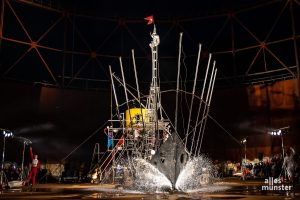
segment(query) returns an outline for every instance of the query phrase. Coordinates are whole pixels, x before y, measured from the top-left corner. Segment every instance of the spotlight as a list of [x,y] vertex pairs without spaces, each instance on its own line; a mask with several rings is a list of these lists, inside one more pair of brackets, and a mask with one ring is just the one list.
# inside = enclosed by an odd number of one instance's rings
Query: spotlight
[[12,132],[3,130],[3,133],[4,137],[13,137],[13,133]]
[[151,150],[151,155],[155,155],[155,150]]
[[268,131],[268,134],[271,134],[273,136],[281,136],[281,141],[282,155],[285,155],[284,148],[284,139],[283,135],[286,134],[288,134],[288,132],[290,128],[288,125],[287,127],[283,127],[278,129],[273,129],[272,131]]
[[241,143],[244,144],[247,142],[247,139],[245,138],[241,140]]
[[115,133],[118,133],[118,129],[113,129],[114,134]]

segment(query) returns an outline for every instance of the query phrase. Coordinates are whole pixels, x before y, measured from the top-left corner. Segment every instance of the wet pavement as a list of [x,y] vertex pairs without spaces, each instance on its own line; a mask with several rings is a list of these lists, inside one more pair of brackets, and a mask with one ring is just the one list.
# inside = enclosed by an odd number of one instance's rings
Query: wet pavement
[[204,187],[196,191],[190,191],[187,193],[180,192],[160,193],[145,193],[133,190],[127,190],[112,184],[102,184],[98,185],[94,184],[38,184],[32,189],[27,188],[9,189],[3,191],[0,195],[0,199],[119,199],[128,200],[126,199],[135,200],[168,199],[179,200],[197,199],[210,200],[233,199],[251,200],[253,199],[258,200],[263,199],[261,200],[294,199],[300,199],[300,184],[296,185],[295,194],[282,191],[263,191],[261,187],[265,185],[263,180],[254,180],[242,181],[238,179],[232,178],[230,179],[224,179],[217,182],[210,186]]

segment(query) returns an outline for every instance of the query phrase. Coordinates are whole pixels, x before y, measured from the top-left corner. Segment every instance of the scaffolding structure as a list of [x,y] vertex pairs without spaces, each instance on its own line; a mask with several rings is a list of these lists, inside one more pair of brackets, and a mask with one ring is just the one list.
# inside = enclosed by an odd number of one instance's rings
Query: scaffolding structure
[[[110,73],[117,111],[116,119],[112,119],[108,121],[111,126],[107,126],[105,130],[108,138],[107,152],[110,152],[106,159],[99,168],[104,173],[108,171],[107,175],[112,178],[112,182],[115,182],[116,178],[120,178],[120,176],[116,176],[121,159],[125,156],[132,158],[139,158],[150,161],[153,155],[155,155],[160,147],[168,138],[170,134],[170,121],[163,118],[160,89],[158,80],[159,75],[158,60],[158,46],[160,42],[159,36],[156,32],[155,24],[153,32],[151,35],[152,39],[150,44],[152,55],[152,80],[146,105],[142,105],[137,78],[136,66],[134,65],[138,96],[134,98],[138,103],[140,107],[138,108],[131,108],[129,105],[128,92],[123,71],[122,58],[119,59],[122,73],[122,81],[113,74],[110,66]],[[119,105],[115,89],[114,79],[122,84],[125,92],[127,108],[126,113],[120,113],[119,109]],[[133,59],[134,61],[134,51],[132,51]]]

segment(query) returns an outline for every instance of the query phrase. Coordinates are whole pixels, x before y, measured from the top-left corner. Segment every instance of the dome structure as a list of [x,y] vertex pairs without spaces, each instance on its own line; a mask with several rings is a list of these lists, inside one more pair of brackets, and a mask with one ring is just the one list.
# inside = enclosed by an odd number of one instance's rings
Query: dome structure
[[109,85],[108,64],[116,71],[119,56],[124,57],[127,66],[125,72],[130,77],[132,76],[131,49],[135,50],[138,72],[146,76],[141,78],[149,84],[150,63],[149,34],[151,30],[142,19],[148,15],[154,15],[157,28],[162,40],[159,55],[161,70],[161,84],[171,84],[176,82],[176,69],[179,33],[183,31],[183,51],[187,68],[187,82],[194,79],[191,73],[194,69],[198,43],[203,45],[203,59],[207,58],[208,52],[213,54],[219,65],[219,75],[216,86],[229,87],[244,84],[255,84],[299,77],[299,13],[300,6],[297,0],[282,1],[278,0],[269,0],[243,1],[239,2],[214,0],[197,5],[192,1],[181,3],[154,1],[145,2],[137,1],[124,2],[114,1],[57,1],[53,0],[43,1],[17,0],[13,1],[3,1],[2,6],[1,47],[1,79],[9,79],[55,86],[62,88],[102,88]]

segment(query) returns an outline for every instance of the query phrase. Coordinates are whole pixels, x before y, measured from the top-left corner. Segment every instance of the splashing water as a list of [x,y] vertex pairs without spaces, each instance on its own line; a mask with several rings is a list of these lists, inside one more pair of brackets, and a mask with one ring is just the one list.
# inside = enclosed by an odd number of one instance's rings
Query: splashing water
[[139,190],[141,190],[151,192],[160,192],[172,189],[172,185],[169,179],[154,166],[145,160],[143,159],[133,159],[133,166],[135,170],[135,181],[134,179],[135,187]]
[[212,186],[213,181],[217,179],[216,171],[212,164],[211,160],[201,154],[200,156],[191,158],[186,164],[183,169],[180,173],[178,177],[174,188],[173,187],[171,181],[153,165],[145,160],[140,158],[136,158],[129,161],[127,164],[131,163],[131,166],[134,172],[134,183],[133,188],[139,191],[156,192],[171,191],[172,189],[177,189],[178,191],[187,192],[208,191],[223,190],[227,188]]
[[210,185],[216,176],[215,170],[211,162],[207,157],[200,155],[200,156],[192,158],[188,161],[179,175],[176,182],[175,187],[177,190],[185,192],[196,190],[204,186]]

